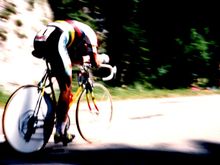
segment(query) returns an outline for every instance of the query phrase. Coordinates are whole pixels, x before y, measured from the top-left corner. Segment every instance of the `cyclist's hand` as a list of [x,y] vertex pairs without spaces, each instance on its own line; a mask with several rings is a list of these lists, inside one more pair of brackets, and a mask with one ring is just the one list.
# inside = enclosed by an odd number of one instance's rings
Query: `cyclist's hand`
[[92,67],[91,63],[86,63],[88,62],[84,63],[83,62],[83,67],[88,68],[92,68]]
[[103,53],[102,54],[98,54],[97,57],[101,64],[102,64],[105,63],[103,64],[109,63],[110,59],[108,55]]
[[92,65],[90,60],[90,56],[88,55],[84,56],[83,57],[83,66],[91,69],[94,68],[98,68],[101,63],[100,62],[100,61],[93,62],[95,63]]
[[84,56],[82,56],[83,60],[83,63],[90,63],[90,56],[88,55]]
[[[104,64],[109,63],[110,59],[108,55],[103,53],[102,54],[98,54],[96,57],[99,64],[106,63]],[[90,56],[88,55],[84,56],[83,57],[83,63],[90,63]]]

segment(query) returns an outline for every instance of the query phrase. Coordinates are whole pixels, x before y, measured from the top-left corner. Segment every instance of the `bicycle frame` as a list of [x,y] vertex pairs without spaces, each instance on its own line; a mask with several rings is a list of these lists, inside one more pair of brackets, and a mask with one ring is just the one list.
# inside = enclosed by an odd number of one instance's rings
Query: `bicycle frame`
[[[92,79],[92,75],[89,69],[89,67],[84,67],[86,66],[80,68],[80,70],[84,72],[87,76],[83,78],[85,78],[81,83],[77,74],[78,83],[78,87],[76,91],[75,91],[72,99],[69,105],[69,109],[75,102],[76,104],[77,99],[82,91],[85,89],[87,90],[87,96],[85,97],[88,97],[88,90],[91,94],[91,96],[96,108],[95,100],[95,98],[92,91],[92,83],[93,83]],[[54,89],[52,79],[52,75],[50,66],[48,61],[46,61],[46,67],[47,67],[45,75],[43,77],[39,83],[38,86],[41,91],[41,93],[39,97],[39,101],[41,101],[42,96],[44,95],[45,89],[45,88],[50,87],[52,96],[53,104],[56,105],[56,98]],[[107,77],[101,78],[105,81],[109,80],[110,79],[115,75],[117,70],[116,67],[111,68],[109,65],[103,64],[102,65],[102,66],[111,70],[111,74]],[[47,85],[46,86],[47,79],[49,80],[49,84]],[[36,109],[38,108],[40,107],[36,107]],[[99,110],[98,109],[98,108],[95,109]],[[36,104],[39,105],[41,104]]]
[[[52,75],[49,63],[46,61],[46,66],[47,68],[45,73],[43,77],[39,83],[38,82],[38,86],[41,91],[41,96],[43,96],[46,88],[49,87],[50,87],[52,96],[53,104],[56,105],[56,98],[54,89],[52,79]],[[47,85],[46,86],[47,80],[49,80],[49,84]]]
[[[38,88],[40,91],[38,99],[34,112],[33,116],[36,117],[39,111],[40,106],[42,98],[45,93],[46,88],[50,87],[52,100],[54,107],[57,103],[57,100],[55,95],[55,91],[53,86],[52,77],[51,69],[49,64],[46,60],[46,67],[47,67],[44,75],[41,80],[38,84]],[[69,105],[69,110],[73,104],[76,103],[77,99],[80,95],[81,93],[84,89],[88,90],[89,88],[91,95],[92,93],[91,82],[89,82],[89,81],[91,74],[90,75],[88,71],[86,71],[88,75],[89,76],[85,78],[87,79],[82,81],[84,82],[78,82],[79,85],[76,91],[75,91],[71,101]],[[49,82],[48,86],[47,84],[47,79]],[[92,96],[92,97],[94,101],[94,96]],[[84,71],[86,70],[84,69],[83,69]]]
[[[77,74],[78,87],[74,93],[73,97],[69,105],[69,110],[73,104],[77,102],[77,100],[82,92],[84,91],[82,90],[86,90],[86,95],[89,108],[90,107],[88,98],[88,94],[89,92],[92,96],[92,87],[93,82],[91,81],[92,79],[92,75],[88,68],[86,69],[85,67],[81,67],[80,69],[80,73]],[[84,74],[82,73],[83,71],[84,73]]]
[[[56,104],[56,100],[55,91],[53,86],[52,77],[51,69],[49,64],[46,60],[46,64],[47,68],[45,73],[41,80],[38,84],[39,90],[41,90],[41,92],[40,96],[43,96],[46,88],[49,87],[50,87],[51,91],[52,98],[55,104]],[[92,88],[89,86],[93,86],[92,85],[90,80],[89,82],[91,75],[88,70],[87,72],[86,70],[86,74],[89,76],[85,78],[87,79],[85,80],[84,78],[83,82],[79,82],[78,80],[78,87],[74,93],[72,100],[70,104],[71,105],[75,102],[82,91],[84,89]],[[46,86],[47,80],[49,80],[49,84],[47,85]],[[85,72],[85,69],[83,69],[84,70]]]
[[82,91],[83,91],[83,87],[81,86],[79,86],[74,94],[72,99],[69,105],[69,110],[73,104],[76,103],[77,99]]

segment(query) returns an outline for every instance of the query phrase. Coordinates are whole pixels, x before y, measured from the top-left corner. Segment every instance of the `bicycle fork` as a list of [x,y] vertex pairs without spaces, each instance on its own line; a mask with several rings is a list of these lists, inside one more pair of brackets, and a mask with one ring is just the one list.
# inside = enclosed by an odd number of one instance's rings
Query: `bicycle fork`
[[92,100],[92,102],[95,108],[95,114],[99,115],[97,114],[99,114],[99,109],[96,103],[96,102],[93,90],[91,85],[88,85],[86,88],[86,98],[87,102],[90,112],[93,112],[93,110],[91,106],[91,104],[90,97]]

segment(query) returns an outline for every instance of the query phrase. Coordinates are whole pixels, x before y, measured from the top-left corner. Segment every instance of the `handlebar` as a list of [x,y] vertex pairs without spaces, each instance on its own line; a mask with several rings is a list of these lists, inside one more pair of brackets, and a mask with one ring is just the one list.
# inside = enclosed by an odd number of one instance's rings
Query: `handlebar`
[[[115,78],[117,71],[117,67],[115,66],[111,66],[110,64],[106,64],[102,63],[103,64],[100,64],[99,68],[105,68],[109,69],[110,73],[108,76],[100,78],[104,81],[108,81],[114,78]],[[87,72],[91,69],[92,71],[92,67],[90,63],[84,63],[83,65],[79,65],[78,67],[81,71],[85,71]],[[46,61],[47,71],[47,73],[50,69],[51,71],[51,67],[49,63],[47,62],[49,61],[44,60]]]
[[[110,73],[108,76],[100,78],[104,81],[108,81],[114,78],[116,74],[117,70],[117,68],[115,65],[114,67],[109,64],[102,64],[104,63],[100,64],[99,68],[105,68],[109,69]],[[85,70],[84,71],[88,69],[92,69],[91,64],[87,63],[84,63],[82,67],[81,65],[81,70]]]
[[108,64],[100,64],[100,67],[103,68],[108,68],[110,71],[110,75],[106,77],[101,78],[103,79],[101,80],[106,81],[113,79],[115,76],[117,71],[117,67],[115,65],[114,67]]

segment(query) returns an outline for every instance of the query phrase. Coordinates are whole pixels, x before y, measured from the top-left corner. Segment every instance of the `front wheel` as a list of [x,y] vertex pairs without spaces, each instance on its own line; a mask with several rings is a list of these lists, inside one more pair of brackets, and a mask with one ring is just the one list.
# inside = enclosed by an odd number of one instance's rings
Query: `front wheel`
[[[38,151],[43,148],[48,141],[53,129],[54,119],[54,114],[52,105],[52,101],[48,94],[44,93],[44,95],[39,105],[39,111],[37,114],[36,121],[33,120],[33,116],[35,108],[36,108],[37,102],[39,95],[39,91],[37,86],[30,85],[26,85],[19,88],[11,95],[6,104],[3,115],[3,120],[2,122],[3,126],[3,130],[6,140],[12,148],[19,152],[28,153],[34,152]],[[28,141],[26,137],[29,129],[32,129],[29,136]],[[30,123],[31,119],[34,123],[30,126],[34,128],[29,128]]]
[[92,92],[84,90],[81,94],[78,100],[76,110],[76,123],[79,133],[83,139],[90,143],[98,141],[106,135],[112,119],[113,111],[112,99],[110,94],[107,88],[103,85],[98,83],[94,83],[93,89]]

